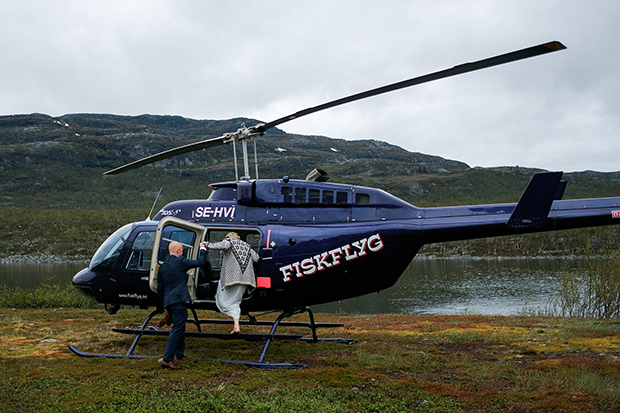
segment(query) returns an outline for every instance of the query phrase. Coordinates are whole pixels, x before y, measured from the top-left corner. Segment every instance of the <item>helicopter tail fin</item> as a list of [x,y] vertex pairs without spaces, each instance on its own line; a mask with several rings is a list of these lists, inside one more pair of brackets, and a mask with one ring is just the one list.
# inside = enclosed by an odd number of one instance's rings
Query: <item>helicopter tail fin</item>
[[558,185],[554,199],[555,200],[560,200],[562,199],[567,185],[567,181],[565,180],[561,180]]
[[513,228],[538,228],[544,226],[551,207],[554,200],[561,199],[565,185],[561,183],[562,172],[541,172],[534,175],[520,199],[507,224]]

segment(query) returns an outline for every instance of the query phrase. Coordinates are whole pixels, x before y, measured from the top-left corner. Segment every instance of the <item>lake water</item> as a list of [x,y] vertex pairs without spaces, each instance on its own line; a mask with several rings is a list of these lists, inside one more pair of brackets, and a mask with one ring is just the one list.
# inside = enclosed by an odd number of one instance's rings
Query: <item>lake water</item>
[[[578,259],[528,258],[484,259],[466,258],[440,259],[417,257],[393,287],[381,292],[343,301],[313,307],[314,312],[377,314],[441,314],[448,315],[459,314],[512,315],[517,314],[527,307],[544,307],[557,287],[557,275],[560,270],[577,268],[582,261]],[[0,283],[10,287],[33,288],[45,281],[62,285],[69,284],[74,274],[85,267],[86,263],[45,263],[35,264],[15,263],[11,264],[0,264]]]
[[466,314],[503,315],[517,315],[526,308],[543,308],[549,303],[552,293],[556,291],[558,286],[557,275],[562,270],[578,268],[582,260],[576,259],[528,258],[484,259],[465,258],[443,259],[423,258],[417,257],[410,265],[394,286],[381,292],[339,302],[322,305],[312,309],[318,312],[336,313],[387,314],[431,314],[454,315]]
[[63,263],[0,263],[0,285],[6,285],[11,288],[19,287],[22,288],[35,288],[43,283],[56,284],[63,286],[70,284],[73,277],[80,270],[88,266],[85,262],[78,263],[74,262],[67,262]]

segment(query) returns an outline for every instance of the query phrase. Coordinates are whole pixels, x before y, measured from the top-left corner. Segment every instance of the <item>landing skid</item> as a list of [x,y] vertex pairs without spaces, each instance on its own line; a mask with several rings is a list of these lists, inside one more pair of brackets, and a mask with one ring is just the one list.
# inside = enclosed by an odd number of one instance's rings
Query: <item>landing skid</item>
[[[355,342],[355,340],[336,338],[317,338],[316,328],[326,328],[343,327],[342,323],[315,323],[313,312],[307,306],[306,309],[283,313],[274,321],[257,320],[252,317],[248,320],[242,320],[240,324],[259,325],[272,325],[270,334],[230,334],[202,332],[200,324],[232,324],[232,320],[204,319],[198,319],[195,309],[191,308],[194,317],[191,321],[197,326],[198,332],[186,331],[185,337],[213,338],[227,340],[267,341],[259,359],[255,362],[229,359],[216,360],[225,363],[241,364],[268,370],[277,369],[296,369],[308,367],[302,364],[265,362],[265,357],[271,342],[275,340],[287,340],[304,341],[313,343],[320,342],[334,342],[348,344]],[[153,358],[157,356],[143,355],[137,355],[133,353],[141,337],[145,335],[160,336],[169,336],[170,330],[159,330],[152,326],[146,327],[149,322],[159,311],[155,310],[149,314],[139,329],[113,329],[114,332],[137,335],[130,348],[126,354],[98,353],[90,353],[81,351],[71,344],[67,347],[78,356],[85,357],[130,358],[134,359]],[[305,327],[312,329],[312,337],[305,337],[301,335],[287,334],[275,334],[277,327],[280,326]],[[283,319],[302,312],[308,312],[310,321],[306,322],[283,321]],[[200,360],[212,360],[202,358]]]
[[100,353],[93,353],[85,352],[81,351],[72,345],[68,345],[68,348],[75,354],[82,357],[95,357],[118,358],[142,359],[147,358],[155,358],[157,356],[145,355],[122,354]]

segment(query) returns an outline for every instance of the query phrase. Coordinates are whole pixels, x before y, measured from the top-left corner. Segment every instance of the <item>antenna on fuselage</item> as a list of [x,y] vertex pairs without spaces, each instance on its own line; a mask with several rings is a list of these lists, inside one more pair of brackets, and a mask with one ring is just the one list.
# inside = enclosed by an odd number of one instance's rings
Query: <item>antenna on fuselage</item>
[[150,211],[147,217],[146,221],[151,221],[151,215],[153,211],[157,201],[161,193],[163,187],[160,187],[160,189],[157,195]]

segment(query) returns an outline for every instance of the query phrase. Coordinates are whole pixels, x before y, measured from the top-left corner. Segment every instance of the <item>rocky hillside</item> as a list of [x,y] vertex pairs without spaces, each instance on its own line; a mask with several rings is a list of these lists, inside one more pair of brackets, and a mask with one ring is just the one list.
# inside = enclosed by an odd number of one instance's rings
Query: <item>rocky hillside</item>
[[[231,146],[227,145],[176,157],[120,175],[104,177],[103,172],[155,153],[236,130],[243,123],[250,127],[260,121],[242,118],[226,120],[196,120],[173,116],[126,116],[95,114],[72,114],[55,118],[42,114],[0,116],[0,207],[57,208],[103,208],[107,209],[150,206],[159,188],[163,188],[161,202],[182,198],[207,197],[209,183],[235,179]],[[521,168],[471,168],[464,163],[409,151],[381,141],[348,141],[318,136],[306,136],[287,134],[278,129],[272,129],[258,141],[260,178],[279,178],[285,175],[302,180],[314,167],[328,171],[333,181],[379,187],[418,205],[430,205],[506,201],[516,201],[534,171]],[[565,176],[569,181],[566,197],[610,196],[620,194],[620,173],[584,172]]]

